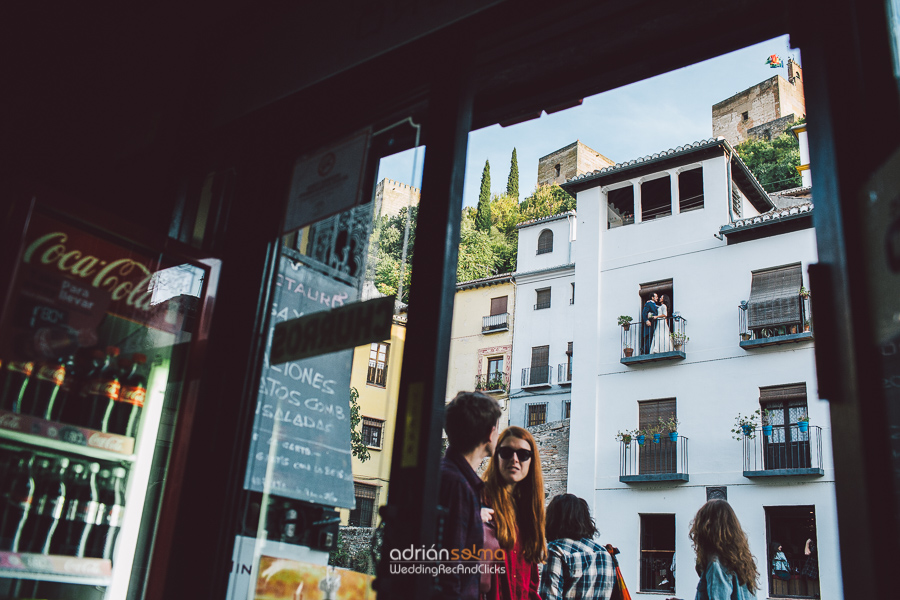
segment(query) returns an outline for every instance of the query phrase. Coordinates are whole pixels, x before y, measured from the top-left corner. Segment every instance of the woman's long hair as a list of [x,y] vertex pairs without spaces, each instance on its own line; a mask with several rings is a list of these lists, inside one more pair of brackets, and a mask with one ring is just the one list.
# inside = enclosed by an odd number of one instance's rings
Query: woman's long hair
[[752,594],[759,588],[757,582],[759,575],[754,558],[750,552],[748,540],[732,508],[725,500],[709,500],[700,508],[691,524],[690,535],[696,554],[698,575],[703,573],[714,555],[718,556],[719,560],[723,567],[735,573],[740,583],[746,586]]
[[[527,430],[520,427],[512,426],[502,432],[499,438],[493,455],[483,477],[485,482],[484,494],[494,511],[493,518],[499,544],[505,550],[509,551],[514,547],[517,537],[524,557],[530,563],[542,563],[546,558],[544,487],[538,450],[534,438]],[[533,454],[527,476],[515,486],[511,494],[500,472],[498,449],[509,436],[524,440],[528,443]]]

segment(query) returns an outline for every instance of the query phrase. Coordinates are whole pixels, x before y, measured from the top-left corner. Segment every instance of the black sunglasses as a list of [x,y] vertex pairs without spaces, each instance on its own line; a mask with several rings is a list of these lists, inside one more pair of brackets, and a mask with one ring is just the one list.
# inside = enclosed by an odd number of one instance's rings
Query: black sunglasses
[[500,446],[497,453],[500,458],[504,460],[510,460],[514,453],[518,458],[519,462],[523,463],[531,460],[533,453],[530,449],[514,449],[508,446]]

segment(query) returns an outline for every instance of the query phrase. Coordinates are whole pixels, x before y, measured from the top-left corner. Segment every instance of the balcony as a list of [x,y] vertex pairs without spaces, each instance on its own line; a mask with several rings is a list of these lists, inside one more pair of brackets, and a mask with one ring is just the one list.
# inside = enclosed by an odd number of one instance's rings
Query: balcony
[[550,365],[544,365],[522,369],[521,386],[523,388],[549,387],[551,384],[550,378],[551,372]]
[[476,382],[475,387],[476,391],[487,393],[506,393],[508,390],[508,379],[505,373],[499,372],[496,372],[485,375],[476,376]]
[[775,425],[770,435],[764,435],[763,430],[757,429],[751,435],[743,437],[743,476],[749,478],[796,476],[809,476],[816,477],[824,475],[822,456],[822,440],[821,427],[809,426],[806,432],[801,431],[797,423],[786,425]]
[[781,344],[796,343],[814,340],[809,297],[803,298],[798,296],[795,301],[797,305],[783,312],[793,312],[796,316],[783,319],[766,319],[772,323],[764,326],[751,326],[749,315],[750,311],[748,302],[742,302],[739,306],[739,322],[740,348],[751,349]]
[[509,313],[501,313],[503,314],[492,315],[483,317],[482,332],[484,334],[496,333],[509,330],[508,319]]
[[560,385],[571,385],[572,379],[572,362],[566,362],[558,365],[558,374],[557,383]]
[[689,481],[688,465],[688,438],[679,434],[675,442],[670,439],[669,434],[662,434],[659,441],[655,442],[652,437],[648,437],[642,445],[634,437],[627,443],[623,441],[620,445],[620,475],[619,480],[624,483],[658,482],[665,481],[685,482]]
[[621,328],[621,354],[620,363],[627,365],[632,365],[659,361],[680,360],[686,357],[685,351],[688,338],[686,334],[686,319],[677,314],[669,319],[670,336],[656,340],[656,333],[661,331],[661,327],[652,326],[648,328],[641,322],[629,324]]

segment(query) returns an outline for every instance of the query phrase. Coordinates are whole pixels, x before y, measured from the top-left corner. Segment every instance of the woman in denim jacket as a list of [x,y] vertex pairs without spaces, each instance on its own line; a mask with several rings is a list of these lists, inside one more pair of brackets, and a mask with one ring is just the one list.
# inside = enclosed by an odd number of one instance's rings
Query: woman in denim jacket
[[730,505],[725,500],[711,500],[701,507],[691,525],[690,537],[693,542],[697,559],[696,569],[700,577],[695,600],[744,600],[756,597],[758,573],[754,559],[750,552],[747,537]]

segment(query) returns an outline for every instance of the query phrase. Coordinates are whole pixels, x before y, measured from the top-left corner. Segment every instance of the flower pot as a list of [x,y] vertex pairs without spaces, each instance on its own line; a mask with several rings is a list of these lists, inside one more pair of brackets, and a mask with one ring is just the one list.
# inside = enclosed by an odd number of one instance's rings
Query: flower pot
[[654,442],[655,443],[659,443],[661,438],[661,434],[657,433],[655,434],[653,434]]
[[631,436],[622,438],[622,441],[626,446],[631,444]]
[[677,441],[678,437],[678,433],[677,431],[675,432],[669,432],[668,434],[670,441],[675,442]]
[[765,425],[762,427],[763,433],[766,436],[771,436],[773,432],[773,426],[771,425]]
[[743,434],[748,437],[752,434],[754,427],[751,425],[742,425],[741,427],[743,431]]
[[808,332],[810,331],[810,327],[809,325],[805,325],[804,328],[804,332]]
[[684,344],[675,344],[674,347],[675,351],[679,351],[678,352],[682,351],[683,345]]
[[631,357],[633,354],[635,349],[627,347],[624,349],[624,353],[626,357]]
[[645,437],[644,435],[640,435],[636,438],[639,445],[642,446],[645,444]]
[[630,323],[626,323],[622,325],[622,326],[625,331],[629,331],[630,327]]
[[800,432],[804,433],[808,432],[809,425],[809,421],[798,421],[798,427]]
[[749,341],[751,338],[751,334],[749,333],[742,333],[741,336],[742,341]]
[[792,334],[796,334],[797,332],[797,327],[796,325],[792,325],[790,329],[790,333]]

